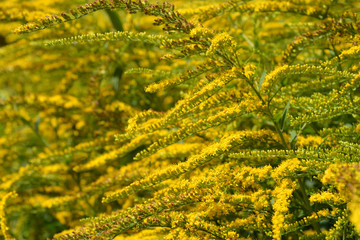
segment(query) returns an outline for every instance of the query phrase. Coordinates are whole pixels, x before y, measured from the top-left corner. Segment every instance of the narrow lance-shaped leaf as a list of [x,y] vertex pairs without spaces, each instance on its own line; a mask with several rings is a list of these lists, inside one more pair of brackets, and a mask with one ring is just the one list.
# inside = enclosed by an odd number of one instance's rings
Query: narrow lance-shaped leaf
[[286,116],[288,111],[290,107],[290,103],[291,99],[290,98],[287,104],[284,109],[283,113],[282,114],[282,118],[281,116],[280,123],[281,131],[283,131],[286,119]]
[[258,90],[260,91],[261,89],[261,87],[265,79],[266,73],[266,71],[265,68],[260,79],[259,84]]

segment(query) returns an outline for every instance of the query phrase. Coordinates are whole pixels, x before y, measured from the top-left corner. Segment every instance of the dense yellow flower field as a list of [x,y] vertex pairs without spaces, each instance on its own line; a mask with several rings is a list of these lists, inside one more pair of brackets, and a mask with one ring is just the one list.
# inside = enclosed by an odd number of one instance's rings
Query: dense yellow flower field
[[222,1],[204,0],[160,2],[141,0],[97,0],[93,2],[82,0],[4,0],[0,7],[0,215],[1,239],[33,240],[50,239],[258,239],[327,239],[360,239],[360,16],[360,2],[351,0],[291,0],[287,1],[239,0]]

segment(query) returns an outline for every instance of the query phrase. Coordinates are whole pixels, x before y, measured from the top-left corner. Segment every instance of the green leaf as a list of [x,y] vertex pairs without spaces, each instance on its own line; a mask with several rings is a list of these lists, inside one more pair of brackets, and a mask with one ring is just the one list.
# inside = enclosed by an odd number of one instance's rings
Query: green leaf
[[298,135],[295,130],[291,130],[293,131],[290,131],[290,141],[291,149],[294,149],[295,146],[297,141]]
[[244,34],[246,33],[242,33],[242,35],[245,40],[249,45],[251,48],[254,48],[254,43]]
[[121,66],[120,66],[116,67],[116,68],[112,78],[111,79],[115,92],[119,92],[118,91],[120,87],[120,82],[124,71],[123,70]]
[[295,146],[297,142],[298,137],[303,131],[307,124],[305,123],[299,130],[296,134],[296,131],[295,130],[291,130],[290,133],[290,143],[291,149],[295,149]]
[[329,136],[330,135],[326,136],[319,146],[317,147],[316,152],[318,155],[320,151],[320,150],[323,146],[324,144],[327,140]]
[[115,11],[109,9],[105,9],[106,12],[114,28],[118,31],[124,31],[122,22],[121,21],[121,20],[118,15]]
[[280,123],[281,131],[283,131],[286,119],[286,116],[288,111],[290,107],[290,103],[291,99],[290,98],[287,104],[284,109],[283,113],[282,114],[282,118],[281,116]]
[[34,130],[36,134],[39,134],[39,126],[41,119],[40,115],[38,115],[36,120],[35,123]]
[[261,89],[261,87],[265,79],[266,73],[266,71],[265,68],[260,79],[258,90],[259,92]]

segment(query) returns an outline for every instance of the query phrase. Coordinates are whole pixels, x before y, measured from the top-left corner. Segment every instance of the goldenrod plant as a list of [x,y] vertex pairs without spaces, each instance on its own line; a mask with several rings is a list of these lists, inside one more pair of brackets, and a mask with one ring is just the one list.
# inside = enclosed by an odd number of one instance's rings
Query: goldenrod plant
[[253,0],[203,0],[160,2],[149,0],[50,0],[3,0],[0,7],[0,229],[0,239],[32,240],[51,239],[175,239],[241,239],[276,240],[289,239],[315,240],[360,239],[360,2],[352,0],[279,0],[275,1]]

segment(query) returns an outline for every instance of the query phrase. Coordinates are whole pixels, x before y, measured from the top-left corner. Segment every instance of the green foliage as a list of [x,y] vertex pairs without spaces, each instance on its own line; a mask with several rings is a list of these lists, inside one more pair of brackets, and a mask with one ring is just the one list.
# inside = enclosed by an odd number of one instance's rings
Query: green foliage
[[360,239],[360,225],[359,197],[360,191],[360,102],[359,45],[360,37],[359,2],[350,0],[224,1],[175,1],[171,4],[137,0],[55,1],[16,1],[3,2],[0,19],[0,85],[0,215],[1,239],[275,239]]

